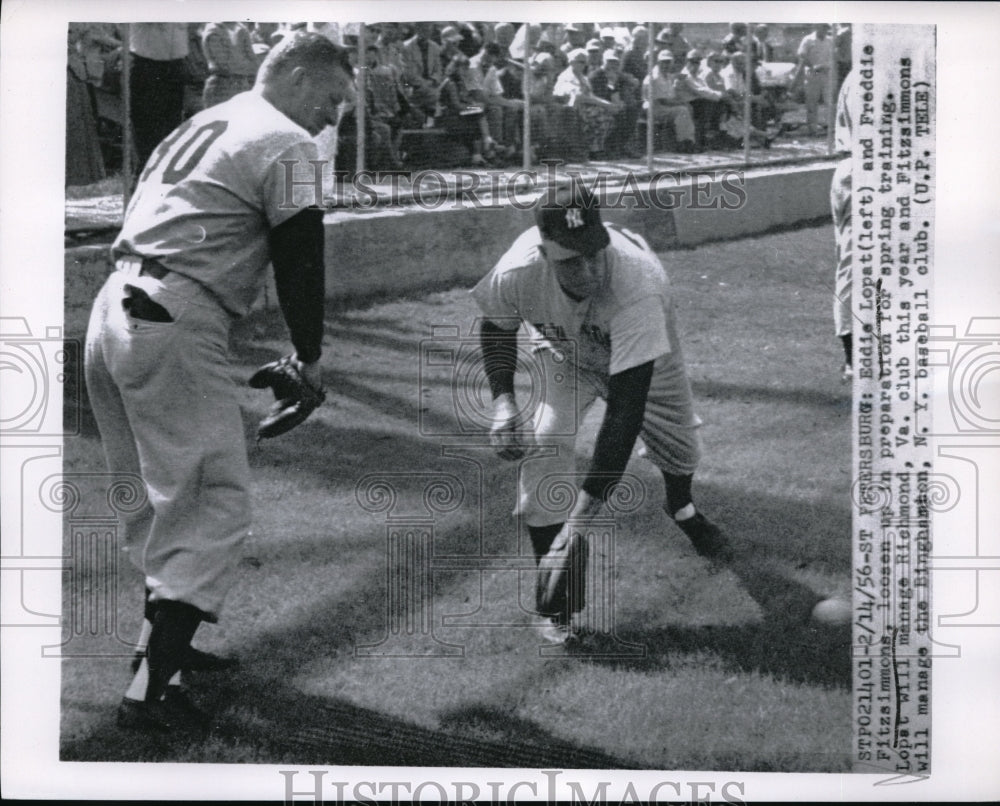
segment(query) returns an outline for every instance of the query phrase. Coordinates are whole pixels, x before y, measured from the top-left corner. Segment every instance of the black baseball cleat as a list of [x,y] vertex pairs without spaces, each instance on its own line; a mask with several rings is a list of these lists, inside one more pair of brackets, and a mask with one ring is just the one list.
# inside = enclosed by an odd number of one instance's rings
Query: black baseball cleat
[[728,560],[732,558],[732,548],[718,527],[712,523],[700,512],[696,512],[693,517],[679,521],[675,521],[676,525],[687,535],[698,554],[702,556],[720,560]]
[[210,717],[193,703],[179,686],[169,686],[163,698],[157,701],[151,702],[123,698],[117,711],[117,723],[120,728],[166,733],[171,732],[204,732],[210,727]]
[[[181,664],[181,671],[194,672],[213,672],[230,670],[239,666],[239,661],[235,658],[220,656],[212,653],[199,650],[193,647],[188,647]],[[137,672],[142,660],[147,653],[143,650],[135,653],[130,666],[134,675]]]

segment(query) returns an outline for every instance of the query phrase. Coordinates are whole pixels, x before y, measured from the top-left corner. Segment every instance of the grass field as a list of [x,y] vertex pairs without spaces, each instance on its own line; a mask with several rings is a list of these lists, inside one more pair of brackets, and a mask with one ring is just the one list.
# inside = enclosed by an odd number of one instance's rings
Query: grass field
[[[447,371],[420,372],[420,345],[436,326],[457,326],[466,335],[477,312],[463,289],[330,313],[327,326],[328,403],[299,430],[249,451],[255,478],[255,524],[221,623],[201,627],[195,644],[241,658],[241,671],[195,679],[197,699],[215,711],[217,726],[204,741],[136,735],[116,729],[113,714],[129,680],[126,657],[64,659],[61,756],[65,760],[189,761],[366,765],[833,771],[849,770],[850,720],[849,631],[810,625],[808,615],[817,599],[849,592],[850,388],[839,382],[840,347],[830,333],[834,233],[824,226],[662,254],[676,290],[679,323],[703,430],[705,459],[696,479],[696,501],[732,538],[737,550],[733,563],[717,569],[698,556],[662,512],[657,470],[637,456],[628,467],[648,492],[640,508],[619,516],[615,530],[614,629],[581,651],[546,655],[530,627],[531,575],[499,567],[475,571],[475,559],[516,557],[519,543],[511,513],[516,469],[482,449],[482,434],[452,440],[430,435],[448,429],[453,404]],[[398,567],[387,561],[387,525],[406,531],[432,528],[434,566],[427,628],[391,630],[386,601]],[[241,323],[231,343],[236,377],[289,349],[279,316],[263,313]],[[131,639],[141,619],[141,579],[122,560],[117,578],[117,634]],[[99,441],[85,409],[83,434],[66,442],[65,472],[87,474],[103,471]],[[458,479],[464,498],[456,508],[441,502],[430,528],[424,521],[427,482],[435,478]],[[397,497],[388,511],[359,495],[358,482],[371,473],[385,474]],[[270,401],[247,387],[242,394],[248,436]],[[82,335],[87,306],[67,305],[67,334]],[[589,416],[578,448],[587,456],[600,410]],[[105,636],[74,644],[106,652],[115,642]]]

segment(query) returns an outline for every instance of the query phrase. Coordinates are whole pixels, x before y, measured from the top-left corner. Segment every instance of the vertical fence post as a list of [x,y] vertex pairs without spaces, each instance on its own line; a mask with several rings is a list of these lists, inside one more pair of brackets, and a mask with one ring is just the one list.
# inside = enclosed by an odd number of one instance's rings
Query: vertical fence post
[[532,51],[532,44],[530,38],[530,23],[524,22],[525,32],[523,54],[523,66],[522,85],[523,105],[522,167],[525,172],[529,171],[532,165],[531,152],[531,112],[530,105],[531,83],[532,79],[531,75],[530,62]]
[[647,111],[646,144],[647,172],[652,176],[653,168],[654,124],[655,120],[654,113],[654,101],[653,70],[655,65],[654,50],[654,23],[648,22],[647,75],[649,85]]
[[355,84],[356,98],[355,106],[356,122],[356,174],[361,173],[365,168],[365,149],[366,77],[367,69],[365,52],[366,46],[366,27],[364,22],[359,24],[358,46],[358,72]]
[[745,38],[745,84],[743,136],[744,140],[743,157],[744,164],[750,164],[750,153],[752,120],[752,103],[751,99],[755,74],[755,69],[753,57],[753,48],[751,36],[751,23],[746,23],[747,27]]
[[827,138],[828,154],[834,154],[836,94],[837,90],[836,82],[837,60],[837,23],[832,23],[830,37],[831,45],[831,63],[828,69],[826,98],[827,102]]
[[130,24],[126,23],[122,29],[122,97],[123,103],[122,110],[122,166],[123,188],[123,212],[128,206],[132,190],[132,176],[133,172],[132,157],[131,102],[131,85]]

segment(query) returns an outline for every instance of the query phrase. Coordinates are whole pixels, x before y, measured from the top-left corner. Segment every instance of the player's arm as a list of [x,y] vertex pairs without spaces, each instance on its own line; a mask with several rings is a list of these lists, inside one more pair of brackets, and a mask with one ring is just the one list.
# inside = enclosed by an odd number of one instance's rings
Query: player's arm
[[571,517],[576,520],[595,516],[623,475],[642,426],[655,361],[651,360],[637,366],[611,375],[609,379],[606,411],[597,438],[589,470]]
[[480,336],[484,369],[492,394],[494,406],[491,443],[501,458],[511,460],[521,458],[525,453],[519,434],[519,425],[514,390],[514,379],[517,361],[517,329],[504,329],[488,319],[483,321]]
[[290,332],[292,343],[307,379],[318,386],[322,385],[318,361],[320,357],[323,332],[325,290],[323,211],[313,207],[303,209],[271,229],[269,235],[270,258],[273,264],[278,301]]

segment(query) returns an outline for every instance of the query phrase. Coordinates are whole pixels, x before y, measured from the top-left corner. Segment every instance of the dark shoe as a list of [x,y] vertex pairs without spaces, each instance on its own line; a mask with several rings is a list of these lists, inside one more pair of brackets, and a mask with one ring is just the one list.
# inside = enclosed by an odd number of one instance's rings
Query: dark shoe
[[674,521],[677,525],[688,537],[699,555],[711,558],[725,560],[732,559],[732,550],[720,529],[705,518],[699,511],[694,516],[682,521]]
[[203,732],[209,727],[210,719],[208,715],[191,702],[179,686],[169,686],[163,698],[153,702],[140,701],[127,698],[122,699],[117,714],[117,723],[120,728],[148,731],[167,732],[185,731],[190,732]]
[[[229,670],[239,666],[239,661],[235,658],[225,657],[202,651],[190,646],[183,659],[181,670],[191,672],[212,672]],[[133,674],[137,672],[142,659],[146,656],[145,651],[139,651],[134,654],[131,666]]]

